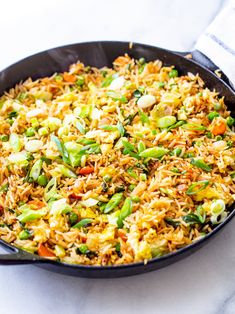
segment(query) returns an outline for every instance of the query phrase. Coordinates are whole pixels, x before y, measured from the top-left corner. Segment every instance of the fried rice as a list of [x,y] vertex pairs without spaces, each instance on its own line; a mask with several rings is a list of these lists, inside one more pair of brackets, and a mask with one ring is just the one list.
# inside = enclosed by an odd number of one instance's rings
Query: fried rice
[[234,121],[226,107],[223,97],[205,87],[199,75],[190,73],[180,76],[176,68],[163,66],[161,61],[146,62],[144,58],[135,60],[126,55],[116,58],[112,68],[85,67],[81,62],[73,64],[67,72],[54,74],[34,81],[30,78],[14,87],[0,98],[0,162],[1,166],[0,185],[0,238],[19,248],[44,257],[68,263],[92,265],[115,265],[144,261],[170,253],[204,237],[217,225],[224,221],[228,214],[227,209],[235,200],[235,176]]

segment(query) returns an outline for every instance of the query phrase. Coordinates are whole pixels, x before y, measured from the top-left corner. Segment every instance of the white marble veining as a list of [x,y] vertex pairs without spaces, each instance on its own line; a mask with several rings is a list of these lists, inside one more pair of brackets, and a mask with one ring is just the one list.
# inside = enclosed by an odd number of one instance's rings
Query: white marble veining
[[[235,249],[234,242],[235,236],[234,221],[232,221],[219,235],[199,251],[188,258],[166,268],[150,273],[133,277],[107,280],[74,278],[48,272],[33,266],[18,266],[0,267],[0,313],[17,314],[40,313],[73,314],[147,313],[152,314],[231,314],[235,313]],[[74,42],[105,39],[138,41],[181,51],[192,49],[197,38],[218,12],[226,1],[216,0],[160,0],[131,1],[125,0],[116,1],[106,0],[93,1],[57,0],[25,1],[1,0],[0,5],[1,18],[0,23],[1,42],[0,55],[0,69],[26,56],[41,50]]]

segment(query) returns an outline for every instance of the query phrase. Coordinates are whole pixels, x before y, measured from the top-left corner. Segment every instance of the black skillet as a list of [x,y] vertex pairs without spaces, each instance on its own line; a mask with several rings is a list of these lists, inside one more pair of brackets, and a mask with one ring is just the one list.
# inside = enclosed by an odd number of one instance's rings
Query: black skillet
[[[198,73],[202,78],[210,89],[216,89],[221,95],[225,96],[225,102],[231,112],[235,103],[235,93],[229,85],[227,78],[223,75],[221,80],[213,72],[216,68],[214,64],[202,54],[197,51],[192,52],[193,59],[189,60],[184,57],[187,53],[179,53],[151,46],[136,43],[130,48],[128,42],[87,42],[51,49],[29,57],[16,63],[4,70],[0,74],[0,95],[20,81],[30,77],[35,79],[53,74],[55,72],[61,72],[67,70],[69,65],[79,60],[83,62],[87,65],[95,66],[99,68],[105,66],[111,66],[113,60],[117,57],[126,53],[137,59],[143,57],[148,61],[158,59],[162,60],[165,65],[175,65],[180,74],[186,74],[187,72]],[[10,254],[6,254],[0,255],[0,265],[34,264],[40,267],[56,272],[74,276],[96,278],[106,278],[128,276],[147,272],[164,267],[181,259],[188,256],[208,242],[209,240],[231,220],[235,213],[234,206],[229,209],[229,214],[227,218],[223,223],[219,225],[210,233],[200,240],[173,253],[168,254],[162,257],[150,260],[146,265],[142,262],[125,265],[113,266],[97,266],[71,265],[42,258],[37,255],[31,254],[15,247],[1,240],[0,245],[10,251]]]

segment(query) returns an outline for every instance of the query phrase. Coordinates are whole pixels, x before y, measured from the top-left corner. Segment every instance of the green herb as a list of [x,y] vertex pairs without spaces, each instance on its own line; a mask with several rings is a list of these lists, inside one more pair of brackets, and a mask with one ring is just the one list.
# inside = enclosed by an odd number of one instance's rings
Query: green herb
[[71,226],[75,225],[77,223],[78,219],[78,215],[74,212],[69,212],[68,214],[69,218],[69,222]]
[[201,191],[205,189],[209,184],[209,181],[207,180],[203,180],[205,181],[200,181],[196,182],[191,185],[190,186],[187,190],[186,193],[188,195],[192,195],[196,194]]
[[102,83],[101,87],[108,87],[114,79],[114,78],[112,75],[110,76],[105,77],[105,78]]
[[180,173],[179,169],[176,167],[174,167],[170,170],[175,173]]
[[182,149],[180,148],[176,148],[172,151],[171,155],[176,156],[180,156],[182,152]]
[[95,140],[88,139],[84,138],[81,138],[77,140],[77,142],[83,145],[88,145],[96,143],[95,142]]
[[9,113],[8,116],[9,119],[16,118],[18,116],[18,112],[14,111],[13,111]]
[[129,188],[130,191],[133,191],[135,189],[136,185],[134,184],[130,184],[128,188]]
[[141,91],[137,89],[137,91],[136,89],[133,93],[133,96],[136,98],[140,98],[142,96],[142,92]]
[[54,135],[51,135],[51,140],[56,144],[57,148],[61,155],[63,160],[66,164],[70,164],[69,154],[63,142],[59,140],[59,138]]
[[207,130],[205,129],[207,128],[202,125],[194,123],[188,124],[190,123],[185,123],[187,124],[183,124],[182,127],[183,129],[191,131],[202,131]]
[[138,179],[138,175],[134,172],[132,167],[131,167],[127,169],[127,172],[129,175],[137,180]]
[[41,160],[47,164],[48,165],[50,165],[52,162],[52,160],[44,156],[43,157],[42,155]]
[[146,148],[145,144],[143,143],[145,142],[140,141],[137,146],[138,150],[138,154],[139,153],[143,152]]
[[80,252],[80,253],[85,254],[89,251],[88,246],[85,244],[83,244],[78,247],[78,248]]
[[123,95],[114,91],[109,91],[106,93],[108,97],[110,97],[115,101],[120,101],[120,102],[125,104],[126,103],[128,102],[127,98]]
[[117,127],[117,128],[119,132],[121,137],[123,137],[125,134],[125,130],[121,122],[119,121],[118,120]]
[[115,194],[114,194],[106,205],[104,209],[104,213],[106,214],[108,213],[118,206],[121,201],[123,197],[123,193],[117,193]]
[[176,228],[180,225],[180,222],[173,219],[169,217],[165,217],[165,219],[164,219],[167,224],[171,225]]
[[210,171],[212,170],[212,167],[207,164],[201,159],[192,159],[190,163],[195,166],[209,172]]
[[85,134],[86,132],[85,128],[84,127],[80,121],[76,121],[75,126],[76,124],[76,128],[80,131],[81,134]]
[[212,112],[210,112],[207,116],[210,121],[211,121],[215,118],[220,116],[218,112],[214,111]]
[[196,212],[197,210],[197,215],[199,219],[200,223],[204,224],[203,223],[205,222],[206,218],[206,212],[200,204],[199,207],[198,205]]
[[120,214],[119,214],[117,222],[118,228],[122,228],[123,226],[123,222],[127,216],[128,217],[132,212],[132,202],[130,198],[126,198],[122,207],[120,211]]
[[201,224],[201,222],[198,216],[199,215],[197,215],[193,213],[190,213],[182,217],[185,223],[190,224],[188,225]]
[[9,183],[7,181],[7,183],[1,186],[0,188],[0,192],[3,193],[7,192],[9,187]]
[[83,227],[85,227],[90,224],[93,220],[94,219],[86,218],[79,221],[79,222],[75,224],[72,228],[81,229]]
[[138,113],[138,112],[133,113],[135,114],[130,114],[130,115],[126,117],[124,123],[125,121],[125,125],[130,125],[134,119],[135,117]]
[[169,73],[169,77],[172,78],[178,77],[178,71],[176,69],[172,69]]
[[165,155],[169,152],[169,150],[164,148],[165,147],[154,147],[146,149],[139,154],[140,157],[149,158],[160,158]]
[[97,143],[93,143],[95,144],[90,144],[85,146],[80,149],[79,153],[80,155],[87,154],[97,154],[101,152],[100,147],[101,146]]
[[143,125],[145,124],[149,125],[150,123],[149,117],[141,110],[139,108],[139,113],[140,119]]
[[180,121],[179,121],[169,127],[168,127],[167,131],[169,131],[178,127],[183,126],[181,125],[186,124],[186,122],[182,120]]

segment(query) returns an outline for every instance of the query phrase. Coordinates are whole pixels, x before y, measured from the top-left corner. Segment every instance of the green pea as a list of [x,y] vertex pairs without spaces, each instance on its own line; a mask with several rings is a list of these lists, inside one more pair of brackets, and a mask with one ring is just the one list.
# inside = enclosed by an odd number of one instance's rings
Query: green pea
[[137,203],[140,202],[140,198],[137,196],[131,196],[131,199],[132,201]]
[[107,182],[111,182],[112,181],[112,177],[109,175],[105,175],[103,178],[104,181]]
[[233,147],[233,141],[227,141],[227,145],[229,148]]
[[226,121],[228,126],[231,127],[234,125],[235,119],[230,116],[228,117],[227,117]]
[[19,234],[19,239],[22,240],[26,240],[31,237],[31,234],[29,230],[26,229],[22,230]]
[[210,113],[207,115],[207,116],[210,121],[212,121],[214,118],[219,117],[219,113],[214,111]]
[[77,79],[76,84],[77,86],[81,86],[84,85],[85,81],[85,78],[82,76],[78,76]]
[[47,185],[48,181],[46,176],[45,175],[41,175],[39,176],[37,181],[39,185],[44,187],[45,186]]
[[175,173],[180,173],[179,169],[176,167],[174,167],[170,170]]
[[214,105],[214,109],[217,111],[221,109],[221,104],[219,103],[215,103]]
[[145,64],[146,60],[145,62],[145,58],[141,57],[139,60],[139,64],[141,65]]
[[172,78],[178,77],[178,71],[176,69],[172,69],[169,73],[169,77]]
[[216,136],[215,140],[218,141],[222,140],[223,138],[223,137],[219,135],[217,136]]
[[9,140],[9,136],[4,134],[2,135],[0,135],[0,140],[3,142],[7,142]]
[[207,132],[206,135],[207,138],[212,139],[212,137],[213,137],[211,132]]
[[27,137],[31,137],[35,135],[35,129],[33,127],[29,127],[26,131],[25,134]]

